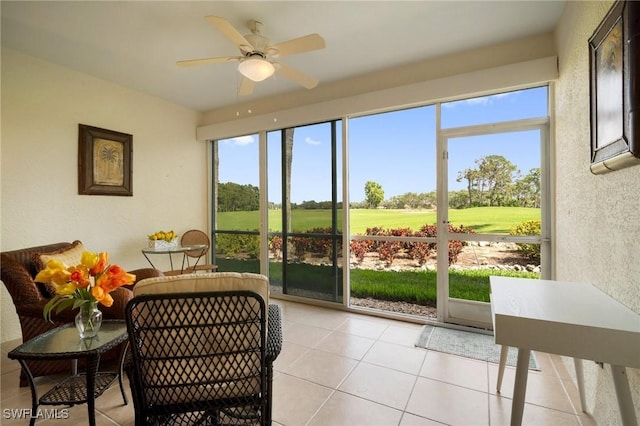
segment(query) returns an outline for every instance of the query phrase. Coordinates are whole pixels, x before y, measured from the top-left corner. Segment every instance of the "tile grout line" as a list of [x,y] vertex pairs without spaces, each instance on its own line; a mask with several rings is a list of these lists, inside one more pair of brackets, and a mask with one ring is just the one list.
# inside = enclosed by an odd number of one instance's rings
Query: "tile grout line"
[[491,376],[490,372],[489,363],[490,362],[486,361],[486,366],[487,386],[486,390],[487,396],[487,425],[491,426],[491,395],[492,397],[491,390]]
[[[425,349],[425,353],[417,373],[416,372],[415,377],[411,391],[402,411],[399,425],[401,423],[404,417],[407,412],[407,409],[417,385],[417,382],[420,377],[420,373],[422,369],[427,361],[428,350]],[[414,415],[416,414],[410,413],[408,413]]]

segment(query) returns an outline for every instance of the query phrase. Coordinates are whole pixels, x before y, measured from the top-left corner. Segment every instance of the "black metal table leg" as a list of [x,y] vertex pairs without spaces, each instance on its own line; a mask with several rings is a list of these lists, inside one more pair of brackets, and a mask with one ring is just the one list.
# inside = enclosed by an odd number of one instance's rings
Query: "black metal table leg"
[[28,379],[29,384],[31,392],[32,402],[32,407],[30,415],[30,420],[29,425],[32,426],[35,424],[37,410],[39,403],[35,384],[33,376],[30,371],[25,361],[19,358],[19,362]]
[[95,388],[96,378],[100,357],[98,356],[92,356],[87,358],[86,385],[88,414],[89,418],[89,426],[95,426]]
[[124,366],[129,345],[129,341],[128,340],[126,344],[125,344],[121,353],[119,367],[119,384],[122,396],[123,396],[124,405],[128,405],[128,400],[125,391],[123,382]]

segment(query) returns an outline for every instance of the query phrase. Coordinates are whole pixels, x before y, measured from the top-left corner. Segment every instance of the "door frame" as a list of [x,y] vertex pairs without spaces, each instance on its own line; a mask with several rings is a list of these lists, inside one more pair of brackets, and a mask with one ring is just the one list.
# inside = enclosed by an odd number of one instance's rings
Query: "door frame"
[[[550,130],[548,117],[528,119],[444,129],[439,128],[440,120],[440,104],[437,104],[437,155],[438,163],[437,194],[438,198],[437,207],[437,303],[438,321],[457,324],[492,329],[492,323],[490,303],[458,299],[449,297],[448,250],[441,250],[440,247],[448,247],[448,240],[534,243],[541,245],[541,279],[550,279],[552,270],[551,256],[550,195],[549,173],[550,167]],[[448,231],[448,141],[455,138],[525,131],[538,130],[540,134],[541,182],[541,236],[515,236],[500,234],[453,234]]]

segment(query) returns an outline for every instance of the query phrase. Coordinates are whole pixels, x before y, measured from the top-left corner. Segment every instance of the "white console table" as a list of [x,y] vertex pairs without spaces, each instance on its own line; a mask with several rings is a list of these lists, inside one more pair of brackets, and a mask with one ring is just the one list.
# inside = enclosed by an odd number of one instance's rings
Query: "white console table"
[[[591,284],[492,276],[490,280],[492,317],[496,344],[518,348],[518,354],[510,425],[521,425],[523,415],[530,350],[572,357],[578,360],[586,359],[610,364],[622,421],[625,426],[637,425],[636,417],[625,368],[640,368],[640,316]],[[581,365],[577,360],[578,386],[582,388]]]

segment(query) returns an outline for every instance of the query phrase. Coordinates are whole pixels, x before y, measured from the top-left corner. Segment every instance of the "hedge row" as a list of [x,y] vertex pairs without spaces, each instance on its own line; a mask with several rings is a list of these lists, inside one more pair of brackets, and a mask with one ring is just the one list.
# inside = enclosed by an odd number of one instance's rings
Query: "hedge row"
[[[391,266],[396,258],[401,255],[407,256],[416,261],[419,265],[423,265],[436,252],[436,243],[417,242],[381,241],[359,239],[350,241],[350,250],[357,262],[361,263],[367,253],[377,253],[380,259],[384,261],[387,266]],[[312,237],[296,236],[289,238],[290,252],[302,261],[307,254],[333,258],[333,245],[331,237],[319,237],[315,235],[331,235],[333,229],[329,228],[315,228],[302,232],[294,232],[298,234],[316,234]],[[216,239],[216,253],[230,257],[259,258],[259,239],[258,235],[236,234],[217,234]],[[437,226],[433,225],[424,225],[416,232],[409,228],[396,228],[386,229],[382,227],[367,228],[365,235],[374,236],[413,237],[436,237]],[[529,221],[523,223],[511,231],[511,235],[540,235],[540,221]],[[459,240],[450,240],[448,244],[448,260],[450,265],[456,263],[463,248],[467,243]],[[536,260],[540,260],[540,244],[517,243],[518,249],[524,256]],[[282,237],[278,235],[269,237],[269,250],[274,258],[280,258],[283,250],[283,244]],[[449,233],[475,233],[470,227],[449,225]],[[338,240],[338,255],[341,256],[341,240]]]
[[[350,247],[351,252],[359,263],[363,261],[365,254],[372,252],[377,252],[380,259],[384,261],[387,266],[391,266],[394,260],[401,254],[407,255],[421,265],[425,264],[429,258],[436,250],[436,243],[362,240],[351,240]],[[433,225],[423,225],[420,230],[415,232],[408,228],[385,229],[381,227],[367,228],[365,235],[378,236],[411,237],[436,237],[437,226]],[[456,262],[466,242],[457,240],[450,240],[448,244],[448,258],[450,266]],[[449,232],[454,233],[475,233],[472,229],[468,227],[461,226],[457,227],[449,225]]]

